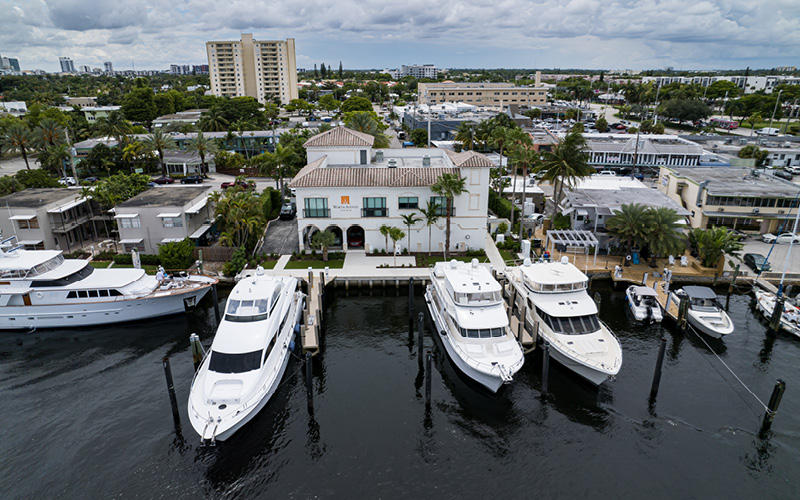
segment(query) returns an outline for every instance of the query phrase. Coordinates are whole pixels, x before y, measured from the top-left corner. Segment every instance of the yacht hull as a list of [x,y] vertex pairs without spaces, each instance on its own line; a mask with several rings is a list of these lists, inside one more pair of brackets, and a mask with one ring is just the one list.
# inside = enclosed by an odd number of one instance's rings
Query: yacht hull
[[574,358],[560,351],[551,344],[549,348],[549,352],[551,357],[562,365],[575,373],[594,385],[598,386],[610,378],[612,374],[599,370],[581,363]]
[[209,290],[213,283],[162,296],[99,302],[48,305],[8,306],[0,307],[0,329],[57,328],[91,326],[134,321],[182,313],[195,307]]
[[[775,304],[775,297],[773,294],[756,289],[755,293],[757,308],[767,320],[771,320]],[[782,315],[779,328],[786,332],[794,335],[800,337],[800,325],[787,319],[786,315]],[[787,303],[784,307],[794,307]]]

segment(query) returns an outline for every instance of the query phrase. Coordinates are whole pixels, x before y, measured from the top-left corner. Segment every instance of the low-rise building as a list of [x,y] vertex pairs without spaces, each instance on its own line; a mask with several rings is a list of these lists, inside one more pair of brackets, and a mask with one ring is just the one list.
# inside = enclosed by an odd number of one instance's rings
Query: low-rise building
[[154,128],[158,128],[173,123],[188,124],[194,126],[200,121],[203,113],[208,111],[208,109],[192,109],[178,112],[171,114],[160,116],[152,122]]
[[644,135],[612,134],[584,134],[590,154],[589,163],[599,170],[606,170],[627,171],[635,167],[688,166],[697,166],[703,154],[703,148],[695,143],[674,135]]
[[771,148],[767,149],[768,153],[767,157],[765,158],[764,165],[778,168],[794,166],[800,166],[800,147],[784,147],[782,148]]
[[418,104],[438,104],[448,102],[462,102],[478,106],[489,106],[498,107],[513,104],[530,107],[541,106],[547,104],[547,90],[539,86],[530,87],[518,86],[506,83],[418,83]]
[[451,173],[466,179],[467,192],[455,198],[451,220],[451,250],[484,249],[488,204],[489,173],[493,164],[483,155],[470,151],[459,153],[447,150],[419,148],[399,149],[372,149],[374,137],[348,129],[339,127],[313,137],[305,143],[309,162],[295,177],[289,185],[296,191],[298,229],[301,251],[311,250],[310,241],[316,231],[331,230],[337,238],[333,249],[352,250],[392,250],[392,246],[380,231],[381,226],[397,227],[408,233],[401,216],[413,214],[422,219],[420,211],[430,202],[438,207],[439,219],[431,228],[431,238],[424,220],[418,221],[403,240],[398,242],[398,248],[409,248],[413,252],[427,251],[429,247],[435,252],[444,251],[446,199],[433,193],[431,187],[443,173]]
[[727,167],[661,167],[658,186],[665,194],[691,212],[690,220],[692,227],[703,228],[714,226],[721,226],[748,231],[757,231],[761,233],[774,232],[788,218],[793,218],[795,214],[790,214],[797,206],[798,185],[771,175],[767,172],[759,172],[749,168]]
[[188,237],[194,240],[202,241],[213,228],[213,207],[209,205],[208,197],[214,188],[201,186],[182,186],[170,188],[154,188],[147,190],[115,207],[115,217],[119,231],[121,251],[128,252],[135,248],[142,253],[157,254],[159,244],[180,241]]
[[90,124],[94,123],[100,118],[106,118],[113,112],[121,110],[121,106],[113,106],[86,106],[81,109],[85,116],[87,120]]

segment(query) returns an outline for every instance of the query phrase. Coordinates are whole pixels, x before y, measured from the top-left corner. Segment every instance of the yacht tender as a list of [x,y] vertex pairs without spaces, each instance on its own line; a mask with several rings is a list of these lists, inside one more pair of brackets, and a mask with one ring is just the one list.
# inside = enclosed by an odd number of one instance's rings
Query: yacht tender
[[297,278],[268,276],[260,266],[255,275],[244,278],[236,284],[227,301],[226,308],[209,352],[204,358],[192,382],[188,405],[189,418],[193,427],[200,435],[202,441],[225,440],[256,415],[266,404],[276,390],[287,366],[297,325],[303,309],[304,295],[299,291]]
[[626,291],[626,297],[632,313],[637,321],[644,321],[650,323],[661,322],[663,317],[657,294],[654,289],[644,286],[631,285]]
[[588,277],[568,261],[566,256],[559,262],[544,262],[532,263],[527,258],[522,266],[506,269],[506,274],[517,291],[518,306],[525,308],[530,318],[539,324],[538,336],[549,343],[551,356],[559,362],[593,384],[598,385],[619,372],[622,362],[622,351],[618,340],[608,328],[599,320],[597,305],[587,292]]
[[523,366],[524,358],[522,349],[510,330],[508,318],[503,303],[501,287],[485,266],[479,265],[476,258],[470,264],[453,260],[449,263],[439,262],[431,269],[431,284],[426,288],[425,298],[445,350],[456,366],[469,377],[496,393],[504,383],[510,383],[515,373]]
[[0,329],[53,328],[98,325],[151,318],[184,312],[192,309],[218,280],[200,275],[191,275],[159,281],[141,269],[95,269],[88,260],[65,259],[61,251],[47,250],[25,250],[19,246],[11,246],[16,236],[0,241]]
[[686,286],[671,293],[673,302],[679,305],[681,297],[687,298],[690,302],[687,314],[687,322],[699,331],[714,338],[720,338],[733,332],[734,326],[729,317],[717,300],[717,295],[711,288],[699,286]]

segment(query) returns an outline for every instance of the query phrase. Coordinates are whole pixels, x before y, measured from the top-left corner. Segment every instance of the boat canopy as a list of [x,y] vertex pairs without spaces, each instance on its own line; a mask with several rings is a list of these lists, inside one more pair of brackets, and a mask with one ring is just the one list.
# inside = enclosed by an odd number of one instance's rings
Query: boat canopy
[[684,286],[683,291],[687,294],[690,299],[709,299],[713,300],[717,298],[716,293],[711,289],[707,287],[695,286]]
[[636,295],[641,296],[649,296],[658,297],[657,293],[652,288],[644,286],[634,286],[633,291]]

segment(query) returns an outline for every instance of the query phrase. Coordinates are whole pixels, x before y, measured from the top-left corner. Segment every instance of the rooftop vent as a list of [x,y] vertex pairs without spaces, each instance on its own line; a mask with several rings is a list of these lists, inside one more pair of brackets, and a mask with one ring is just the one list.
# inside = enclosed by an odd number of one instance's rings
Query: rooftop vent
[[388,168],[397,168],[397,160],[394,158],[392,158],[388,160]]
[[430,155],[424,155],[422,159],[422,165],[428,167],[431,165],[431,160]]
[[377,162],[378,163],[383,161],[384,159],[384,152],[380,150],[378,151],[376,151],[375,158],[375,162]]

